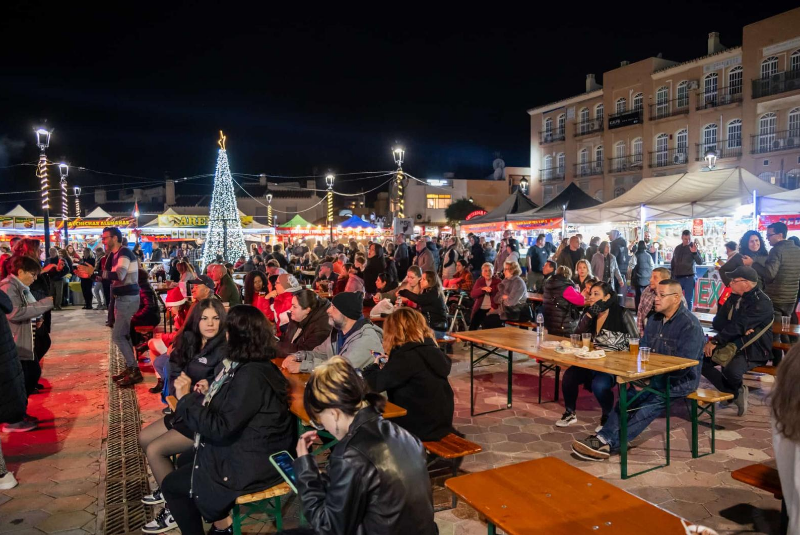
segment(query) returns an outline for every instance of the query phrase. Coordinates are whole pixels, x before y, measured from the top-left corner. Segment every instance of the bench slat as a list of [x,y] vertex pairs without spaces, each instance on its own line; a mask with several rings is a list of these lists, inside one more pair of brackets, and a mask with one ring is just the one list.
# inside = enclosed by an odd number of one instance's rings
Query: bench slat
[[714,403],[733,399],[733,394],[720,392],[712,389],[705,389],[701,388],[686,396],[688,399],[692,399],[706,403]]
[[237,504],[245,504],[259,501],[285,495],[290,493],[293,491],[286,482],[283,482],[266,490],[238,497],[236,501]]
[[443,338],[437,338],[437,344],[441,345],[445,344],[446,345],[454,343],[456,340],[454,337],[447,335]]
[[462,457],[481,452],[482,448],[481,446],[451,433],[438,441],[422,442],[427,451],[445,459],[450,459]]
[[776,499],[782,499],[782,491],[779,476],[777,469],[768,466],[763,464],[753,464],[734,471],[731,474],[734,479],[765,491],[772,493]]
[[777,366],[759,366],[752,369],[750,372],[767,374],[773,376],[777,376]]
[[508,326],[514,326],[529,329],[537,329],[537,324],[533,322],[527,321],[521,322],[523,321],[507,321],[504,323]]

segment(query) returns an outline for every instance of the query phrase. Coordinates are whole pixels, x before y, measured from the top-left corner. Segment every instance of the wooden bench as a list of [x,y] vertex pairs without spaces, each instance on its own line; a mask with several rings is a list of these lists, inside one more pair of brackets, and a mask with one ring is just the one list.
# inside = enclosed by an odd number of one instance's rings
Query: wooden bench
[[[252,518],[250,514],[264,514],[274,517],[277,531],[282,531],[281,497],[293,492],[291,488],[285,481],[279,484],[262,491],[241,496],[236,499],[232,512],[233,530],[233,535],[242,535],[242,527],[248,518]],[[241,505],[247,506],[248,512],[242,512]],[[253,524],[263,522],[263,520],[254,519]]]
[[[715,432],[716,428],[715,417],[715,408],[717,402],[732,400],[734,394],[720,392],[712,389],[703,389],[701,388],[685,397],[691,402],[692,408],[691,412],[692,434],[692,458],[703,457],[715,453]],[[703,454],[699,454],[699,442],[698,423],[702,414],[709,414],[711,422],[711,451]]]
[[513,326],[528,330],[535,330],[537,327],[537,323],[530,321],[505,321],[505,325],[509,326]]
[[[428,452],[440,458],[452,461],[452,473],[453,477],[457,476],[459,464],[456,460],[470,455],[478,453],[482,451],[482,447],[453,433],[451,433],[438,441],[423,442],[423,445]],[[454,509],[457,505],[457,496],[452,494],[451,508]]]
[[792,345],[792,344],[784,342],[774,341],[773,344],[773,349],[777,349],[785,351],[789,351],[791,349]]
[[445,335],[444,337],[436,339],[437,344],[441,346],[442,345],[449,345],[455,343],[456,339],[453,337],[449,335]]
[[782,491],[779,476],[777,469],[768,466],[763,464],[753,464],[734,471],[731,474],[734,479],[765,491],[772,493],[776,499],[783,499]]
[[749,371],[755,373],[760,373],[769,375],[773,376],[777,376],[777,366],[770,366],[767,365],[763,366],[759,366]]

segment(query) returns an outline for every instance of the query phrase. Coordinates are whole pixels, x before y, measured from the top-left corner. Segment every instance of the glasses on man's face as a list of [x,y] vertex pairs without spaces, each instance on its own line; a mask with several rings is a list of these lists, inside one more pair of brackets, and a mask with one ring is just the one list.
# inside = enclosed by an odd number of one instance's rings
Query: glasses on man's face
[[731,284],[736,283],[738,283],[746,281],[746,279],[737,278],[739,279],[734,279],[730,281]]
[[776,235],[775,233],[767,233],[766,236],[768,238],[772,237]]
[[656,299],[662,299],[669,296],[680,295],[677,293],[670,293],[662,294],[656,293]]

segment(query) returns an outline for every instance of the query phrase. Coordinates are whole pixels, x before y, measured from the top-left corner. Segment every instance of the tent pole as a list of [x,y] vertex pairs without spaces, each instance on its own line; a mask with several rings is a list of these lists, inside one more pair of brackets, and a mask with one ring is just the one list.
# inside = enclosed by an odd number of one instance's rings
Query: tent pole
[[566,205],[562,205],[562,228],[561,239],[563,240],[566,236],[566,224],[567,226],[566,217]]
[[753,190],[753,215],[752,230],[758,230],[758,206],[757,202],[758,202],[757,190]]

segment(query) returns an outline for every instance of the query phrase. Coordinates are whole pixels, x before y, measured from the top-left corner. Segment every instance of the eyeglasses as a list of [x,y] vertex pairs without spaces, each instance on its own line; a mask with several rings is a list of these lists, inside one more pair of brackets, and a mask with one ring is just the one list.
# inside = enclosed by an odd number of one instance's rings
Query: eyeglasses
[[768,233],[767,232],[766,237],[769,238],[776,235],[776,233]]
[[730,281],[731,284],[736,283],[743,282],[747,281],[747,279],[738,278]]
[[656,298],[662,298],[662,299],[666,297],[675,295],[679,295],[678,293],[674,293],[660,294],[656,293]]

